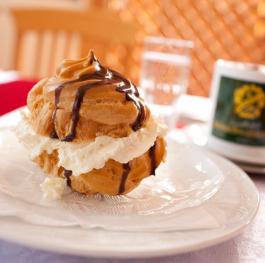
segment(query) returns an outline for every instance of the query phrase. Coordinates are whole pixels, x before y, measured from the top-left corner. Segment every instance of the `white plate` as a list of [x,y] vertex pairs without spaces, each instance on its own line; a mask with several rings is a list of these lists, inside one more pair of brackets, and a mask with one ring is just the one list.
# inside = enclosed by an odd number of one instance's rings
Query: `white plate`
[[[134,258],[145,257],[162,256],[181,253],[195,250],[216,244],[228,239],[236,235],[251,222],[255,215],[258,208],[259,200],[258,193],[254,185],[247,175],[240,169],[230,162],[216,155],[201,150],[201,163],[205,159],[209,160],[218,167],[218,172],[221,172],[224,178],[222,186],[214,197],[207,200],[198,207],[202,208],[206,208],[212,213],[224,214],[226,219],[223,224],[219,227],[201,230],[169,231],[124,231],[105,230],[100,228],[85,229],[78,226],[74,227],[60,227],[31,224],[24,221],[16,217],[0,217],[0,237],[4,239],[37,248],[47,250],[61,252],[70,254],[100,257],[117,257],[121,258],[136,257]],[[0,127],[15,122],[17,111],[0,119]],[[183,214],[188,213],[195,208],[189,208],[180,212]],[[230,201],[237,205],[231,211]],[[192,155],[194,150],[191,148],[188,156]],[[217,200],[227,200],[227,203],[219,202]],[[232,194],[234,200],[229,200]],[[195,215],[193,220],[198,220]]]
[[259,164],[255,164],[247,162],[241,162],[236,160],[230,159],[228,159],[234,163],[246,172],[252,174],[258,174],[262,175],[263,174],[264,176],[265,172],[265,165]]

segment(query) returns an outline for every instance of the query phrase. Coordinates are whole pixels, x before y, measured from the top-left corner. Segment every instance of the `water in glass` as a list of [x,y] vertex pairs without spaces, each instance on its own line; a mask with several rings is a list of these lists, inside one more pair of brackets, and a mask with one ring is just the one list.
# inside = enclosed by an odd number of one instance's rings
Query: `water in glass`
[[180,95],[186,92],[190,69],[191,62],[190,59],[190,50],[192,46],[192,42],[188,41],[162,38],[152,37],[151,38],[147,38],[142,59],[142,67],[140,85],[143,91],[146,100],[156,112],[163,117],[169,126],[175,125],[170,122],[174,122],[176,118],[176,111],[177,109],[176,104]]

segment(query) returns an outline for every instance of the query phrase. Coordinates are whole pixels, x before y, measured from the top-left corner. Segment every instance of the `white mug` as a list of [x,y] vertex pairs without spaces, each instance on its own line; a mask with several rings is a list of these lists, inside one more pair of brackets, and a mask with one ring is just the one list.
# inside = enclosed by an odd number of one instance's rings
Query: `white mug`
[[265,66],[261,65],[242,63],[222,60],[218,60],[215,65],[214,73],[211,90],[211,97],[213,104],[211,119],[209,126],[208,147],[216,152],[233,160],[238,161],[247,162],[255,164],[265,164]]

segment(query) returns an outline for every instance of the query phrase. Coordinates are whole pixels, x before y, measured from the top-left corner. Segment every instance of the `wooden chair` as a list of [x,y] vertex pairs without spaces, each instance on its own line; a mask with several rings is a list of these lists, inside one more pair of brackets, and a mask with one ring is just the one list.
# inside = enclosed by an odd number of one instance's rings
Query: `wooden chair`
[[[97,56],[107,65],[121,71],[126,74],[130,62],[128,54],[131,50],[133,46],[137,29],[136,25],[132,23],[126,22],[117,17],[117,15],[108,10],[96,9],[94,8],[89,10],[83,11],[53,10],[35,9],[25,10],[27,9],[11,10],[15,23],[17,32],[16,47],[14,58],[14,67],[23,73],[23,60],[28,60],[30,55],[32,56],[31,71],[24,75],[31,77],[40,77],[47,76],[53,73],[58,62],[63,58],[71,58],[70,53],[72,47],[78,50],[74,53],[76,57],[86,55],[90,49],[94,49]],[[25,50],[25,35],[33,31],[35,35],[35,52],[33,52],[33,46],[26,54],[21,50]],[[50,37],[49,45],[45,44],[47,39],[47,33]],[[64,35],[64,43],[60,42],[60,36]],[[44,61],[46,61],[46,68],[43,70]]]

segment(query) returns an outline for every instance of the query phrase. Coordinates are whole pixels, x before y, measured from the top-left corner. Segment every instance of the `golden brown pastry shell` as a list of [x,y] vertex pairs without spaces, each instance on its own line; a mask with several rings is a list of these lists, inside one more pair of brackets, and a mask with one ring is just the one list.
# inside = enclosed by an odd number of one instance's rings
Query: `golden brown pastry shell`
[[[94,169],[87,173],[82,174],[79,176],[72,176],[70,177],[72,189],[80,193],[89,194],[93,194],[98,193],[110,195],[118,195],[124,169],[124,165],[114,160],[108,160],[103,168],[99,169]],[[133,190],[145,178],[151,175],[152,169],[152,163],[150,149],[142,155],[134,159],[129,162],[130,170],[125,185],[125,191],[120,194],[125,194]],[[61,177],[64,177],[64,171],[63,167],[58,167],[57,165],[58,161],[57,152],[55,149],[50,155],[46,151],[39,155],[34,161],[43,169],[45,173]],[[156,166],[158,166],[163,159],[165,154],[165,143],[163,138],[157,136],[154,153]]]
[[[75,141],[85,141],[93,139],[97,136],[105,135],[113,137],[124,137],[129,135],[132,131],[131,127],[138,115],[138,110],[133,102],[126,100],[125,94],[117,91],[115,86],[111,85],[103,85],[99,87],[94,87],[87,91],[84,96],[79,113],[79,118],[76,131]],[[54,124],[58,136],[61,140],[70,133],[71,127],[72,110],[76,95],[80,82],[70,84],[60,92],[61,93],[55,120],[53,123],[53,115],[55,108],[55,90],[61,83],[55,78],[40,80],[28,94],[27,103],[28,107],[31,113],[30,121],[33,128],[39,135],[50,136],[54,128]],[[143,127],[148,120],[150,116],[149,110],[142,101],[146,115]],[[89,81],[83,81],[82,85],[89,83]]]

